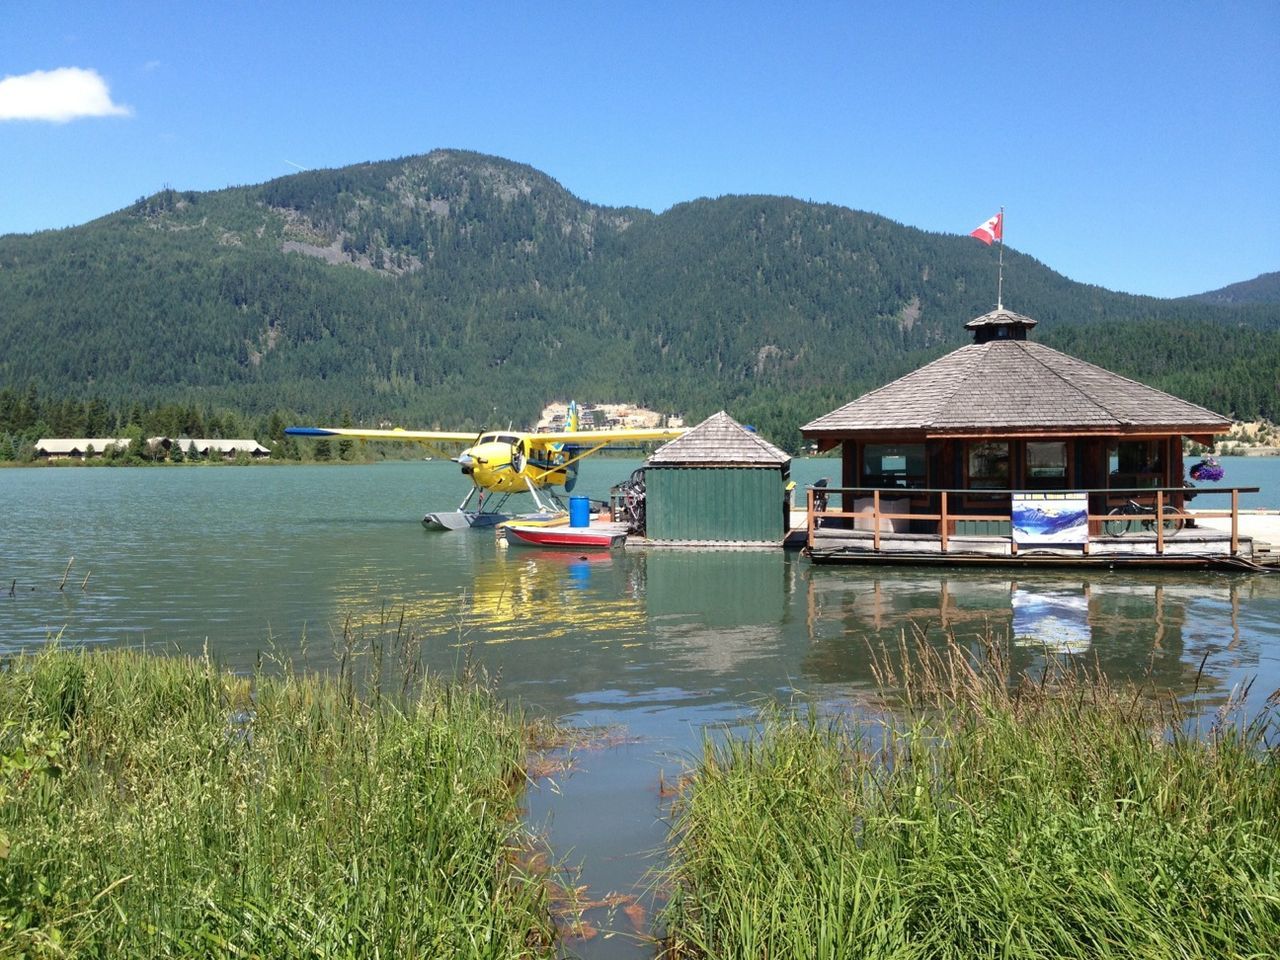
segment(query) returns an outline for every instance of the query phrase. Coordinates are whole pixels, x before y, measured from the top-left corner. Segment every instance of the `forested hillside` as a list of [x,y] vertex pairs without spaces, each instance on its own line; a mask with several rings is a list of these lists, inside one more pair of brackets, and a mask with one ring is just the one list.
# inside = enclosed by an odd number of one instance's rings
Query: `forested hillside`
[[[162,407],[189,417],[258,424],[352,416],[357,422],[469,428],[494,423],[529,423],[548,399],[627,400],[697,419],[722,407],[793,449],[799,424],[966,341],[963,323],[994,306],[994,251],[967,237],[930,234],[866,213],[785,198],[737,196],[691,201],[663,213],[592,206],[531,167],[472,153],[439,150],[425,156],[294,175],[260,185],[203,193],[166,190],[80,228],[0,239],[0,434],[36,428],[4,417],[31,393],[105,414],[109,427]],[[1026,255],[1006,249],[1005,304],[1039,320],[1036,339],[1233,416],[1280,418],[1280,304],[1228,306],[1123,295],[1071,282]]]
[[1225,305],[1256,304],[1280,304],[1280,271],[1260,275],[1254,279],[1232,284],[1217,290],[1197,295],[1194,299],[1206,302]]

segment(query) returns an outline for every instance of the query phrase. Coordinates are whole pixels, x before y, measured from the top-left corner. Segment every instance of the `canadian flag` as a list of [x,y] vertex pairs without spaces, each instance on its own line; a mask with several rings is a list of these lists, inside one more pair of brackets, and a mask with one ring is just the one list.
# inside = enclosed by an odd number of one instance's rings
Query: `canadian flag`
[[990,246],[995,240],[1002,240],[1003,212],[995,215],[983,223],[970,234]]

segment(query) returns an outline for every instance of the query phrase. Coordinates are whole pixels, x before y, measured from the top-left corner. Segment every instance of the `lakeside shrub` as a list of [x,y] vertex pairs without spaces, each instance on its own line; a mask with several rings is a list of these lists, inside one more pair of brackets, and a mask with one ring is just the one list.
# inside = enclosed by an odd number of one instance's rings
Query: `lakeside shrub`
[[542,878],[525,876],[515,864],[521,845],[515,808],[526,743],[522,722],[479,683],[425,683],[399,705],[379,696],[363,701],[347,677],[231,675],[203,659],[158,657],[122,650],[88,653],[51,649],[9,661],[0,672],[0,956],[51,957],[550,957],[552,933]]
[[775,711],[764,714],[758,732],[707,743],[691,784],[677,807],[672,862],[663,878],[673,893],[665,915],[667,957],[950,958],[1203,958],[1275,956],[1280,939],[1280,777],[1274,745],[1276,698],[1250,723],[1220,715],[1210,731],[1196,737],[1177,702],[1152,700],[1132,685],[1112,686],[1098,674],[1047,671],[1037,682],[1008,683],[1007,662],[994,644],[980,666],[953,644],[947,651],[880,659],[882,689],[894,691],[898,719],[854,723]]

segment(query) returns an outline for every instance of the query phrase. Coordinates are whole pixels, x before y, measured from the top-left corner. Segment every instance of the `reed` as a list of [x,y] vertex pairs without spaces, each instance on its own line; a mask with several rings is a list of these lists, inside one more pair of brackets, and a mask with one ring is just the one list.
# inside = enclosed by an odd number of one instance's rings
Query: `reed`
[[159,657],[123,650],[89,653],[50,649],[6,663],[0,683],[0,956],[47,957],[550,957],[553,933],[543,878],[522,871],[516,809],[526,742],[522,717],[499,703],[484,682],[421,682],[407,698],[360,694],[347,677],[284,674],[236,677],[203,658]]
[[1095,672],[1052,666],[1031,677],[1014,678],[1000,645],[989,641],[984,657],[953,644],[939,652],[905,643],[879,657],[882,695],[899,707],[894,719],[852,722],[775,710],[765,713],[755,734],[708,741],[689,788],[676,807],[672,862],[664,877],[672,896],[665,913],[666,957],[953,958],[1188,958],[1273,956],[1280,938],[1280,774],[1274,745],[1276,697],[1250,722],[1222,711],[1209,729],[1197,731],[1174,700],[1150,696],[1133,685],[1112,685]]

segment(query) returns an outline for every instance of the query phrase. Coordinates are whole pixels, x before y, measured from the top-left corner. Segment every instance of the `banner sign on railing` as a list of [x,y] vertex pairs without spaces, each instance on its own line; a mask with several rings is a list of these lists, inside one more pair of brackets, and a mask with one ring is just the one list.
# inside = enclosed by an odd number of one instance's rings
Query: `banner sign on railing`
[[1086,493],[1049,493],[1013,492],[1012,497],[1012,529],[1015,542],[1020,545],[1053,544],[1083,544],[1088,542],[1088,498]]

